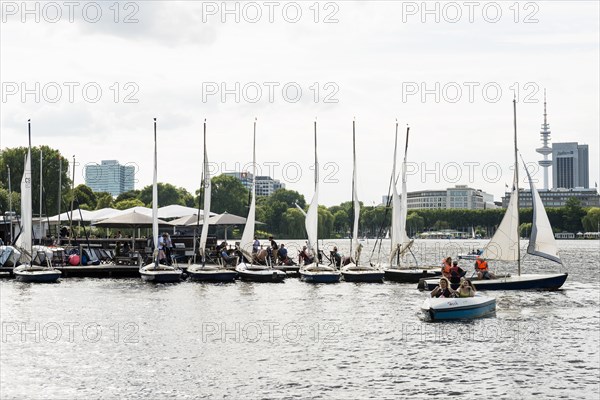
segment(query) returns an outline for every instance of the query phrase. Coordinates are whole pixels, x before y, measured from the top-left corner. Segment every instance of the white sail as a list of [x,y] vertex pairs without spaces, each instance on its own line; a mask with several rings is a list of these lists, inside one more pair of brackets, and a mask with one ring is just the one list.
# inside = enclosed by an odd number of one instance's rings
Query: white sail
[[407,186],[407,167],[406,152],[405,155],[402,167],[402,192],[401,201],[400,222],[401,244],[401,253],[403,253],[405,248],[409,245],[410,240],[406,232],[407,210],[408,210],[407,199],[408,195]]
[[247,219],[240,243],[240,249],[246,258],[251,261],[252,259],[252,250],[255,227],[255,196],[256,174],[256,154],[255,150],[256,136],[256,123],[255,121],[254,126],[253,155],[253,177],[251,191],[251,200]]
[[29,148],[24,161],[24,171],[21,183],[21,231],[16,243],[17,247],[23,249],[28,255],[23,254],[23,257],[28,260],[32,254],[32,182],[31,159],[31,151]]
[[[407,206],[406,162],[406,149],[402,167],[402,175],[401,173],[403,195],[400,197],[397,191],[396,182],[396,169],[397,147],[397,130],[394,151],[394,163],[392,177],[392,211],[391,234],[391,242],[390,265],[394,264],[394,260],[399,254],[401,255],[407,249],[410,244],[410,240],[406,232]],[[406,146],[408,146],[408,136]]]
[[526,170],[532,195],[533,205],[533,218],[531,235],[527,251],[527,253],[548,259],[558,263],[562,263],[560,259],[558,250],[553,232],[546,212],[540,196],[525,165]]
[[515,171],[515,176],[513,180],[513,188],[508,206],[504,216],[498,228],[488,244],[484,247],[482,256],[488,259],[506,261],[519,261],[518,237],[519,207],[518,202],[519,196],[516,181],[517,175]]
[[312,252],[316,257],[318,253],[318,201],[319,187],[318,183],[319,177],[318,170],[319,172],[319,167],[317,155],[317,146],[316,121],[315,124],[315,166],[314,164],[315,172],[315,192],[312,199],[305,218],[305,227],[307,232],[308,242],[308,247]]
[[204,194],[203,217],[203,224],[200,238],[200,242],[199,246],[201,255],[204,261],[205,250],[208,233],[211,202],[211,178],[209,172],[209,168],[207,152],[206,145],[206,136],[204,142],[204,147],[203,182]]
[[[358,234],[358,229],[360,213],[360,204],[358,199],[357,188],[357,173],[356,154],[355,145],[354,128],[353,131],[353,179],[352,183],[353,191],[353,206],[354,216],[352,238],[352,248],[355,254],[358,254],[359,247]],[[354,254],[355,260],[358,263],[357,255]]]
[[[158,249],[159,232],[158,221],[158,201],[157,178],[157,149],[156,126],[156,118],[154,121],[154,162],[152,196],[153,196],[152,207],[152,216],[153,220],[152,227],[153,237],[155,249]],[[158,254],[155,262],[158,263]]]

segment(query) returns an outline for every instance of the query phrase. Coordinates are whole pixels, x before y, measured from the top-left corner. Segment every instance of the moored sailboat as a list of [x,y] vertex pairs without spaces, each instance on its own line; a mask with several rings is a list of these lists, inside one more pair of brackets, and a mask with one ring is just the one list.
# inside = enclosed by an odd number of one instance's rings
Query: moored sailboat
[[28,126],[29,144],[24,164],[24,170],[21,182],[21,233],[17,240],[16,246],[21,250],[21,258],[25,258],[27,262],[20,265],[13,269],[13,273],[16,279],[23,282],[40,283],[47,283],[56,282],[61,275],[61,271],[51,267],[50,263],[50,259],[44,256],[39,260],[41,265],[34,265],[33,263],[36,258],[32,244],[32,181],[31,158],[31,124],[28,120]]
[[406,233],[407,207],[407,183],[406,168],[409,133],[410,128],[407,126],[406,135],[405,150],[401,173],[402,185],[402,197],[399,196],[396,185],[396,168],[397,152],[398,130],[398,123],[396,122],[394,158],[391,182],[392,188],[391,200],[392,206],[391,237],[391,248],[389,258],[389,266],[384,271],[386,280],[401,282],[417,282],[423,278],[436,276],[441,274],[439,268],[419,268],[402,265],[402,258],[410,249],[414,242]]
[[[196,250],[194,249],[194,263],[188,266],[187,273],[192,280],[201,281],[224,282],[229,282],[234,281],[237,277],[237,272],[217,263],[207,263],[206,254],[206,244],[208,235],[211,201],[211,180],[208,161],[206,139],[206,121],[204,121],[204,147],[203,170],[202,176],[204,201],[203,206],[203,222],[199,244],[199,252],[201,256],[201,260],[200,264],[196,263]],[[197,241],[194,240],[194,248]]]
[[353,229],[350,248],[351,262],[341,268],[342,275],[347,282],[383,282],[384,275],[383,271],[373,266],[360,264],[360,258],[362,247],[358,240],[358,228],[360,212],[360,203],[358,199],[357,188],[357,172],[356,157],[355,134],[355,121],[353,121],[353,165],[352,188]]
[[319,166],[317,156],[317,123],[315,120],[314,125],[315,153],[315,191],[305,218],[305,226],[308,238],[308,247],[313,255],[313,260],[310,264],[301,265],[299,272],[301,279],[307,282],[316,283],[338,283],[342,274],[336,268],[319,263],[318,232],[318,202],[319,186],[318,182],[319,176]]
[[256,195],[256,120],[254,121],[253,144],[253,177],[251,191],[251,197],[248,215],[238,250],[242,256],[242,260],[236,267],[236,271],[242,280],[258,282],[282,282],[287,276],[285,272],[274,268],[270,265],[270,259],[267,257],[265,265],[255,263],[255,258],[252,252],[255,231]]
[[[489,260],[508,262],[517,262],[517,275],[513,276],[509,274],[495,279],[482,279],[476,281],[479,290],[557,290],[562,286],[568,277],[568,273],[548,274],[521,274],[521,256],[519,226],[519,172],[517,139],[516,100],[513,100],[514,134],[514,158],[515,156],[513,187],[509,203],[504,216],[496,232],[484,249],[481,258]],[[549,220],[539,194],[536,189],[526,168],[533,201],[533,210],[532,231],[527,250],[528,254],[549,260],[562,265],[555,239]],[[435,282],[427,280],[427,289],[435,287]]]
[[179,282],[182,274],[182,270],[173,266],[160,264],[159,255],[160,257],[159,244],[158,217],[158,200],[157,177],[157,149],[156,126],[156,118],[154,118],[154,161],[153,184],[152,192],[153,196],[152,209],[152,215],[153,221],[152,225],[154,249],[153,256],[153,262],[141,267],[139,271],[142,280],[157,283],[168,283]]

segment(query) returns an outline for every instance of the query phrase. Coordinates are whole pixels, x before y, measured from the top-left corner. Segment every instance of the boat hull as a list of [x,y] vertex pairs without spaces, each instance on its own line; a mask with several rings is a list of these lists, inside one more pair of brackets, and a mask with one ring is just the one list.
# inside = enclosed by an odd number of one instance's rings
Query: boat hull
[[242,280],[248,281],[265,283],[268,282],[282,282],[287,277],[286,273],[277,269],[266,267],[268,266],[259,266],[249,265],[242,263],[236,267],[236,271],[239,276]]
[[469,319],[480,318],[493,315],[496,309],[496,299],[485,296],[477,295],[475,297],[463,298],[427,298],[421,307],[421,309],[425,316],[432,321],[443,321]]
[[441,272],[440,268],[430,269],[405,269],[392,268],[384,270],[384,276],[385,280],[408,283],[418,283],[421,279],[426,278],[426,279],[433,278],[437,276],[441,276]]
[[[562,274],[551,274],[547,275],[529,274],[523,274],[519,276],[509,276],[496,279],[484,280],[470,279],[475,285],[478,290],[558,290],[564,283],[568,276],[567,272]],[[419,282],[419,289],[432,290],[438,285],[439,280],[435,279],[427,279]]]
[[17,281],[31,283],[51,283],[56,282],[60,277],[62,273],[58,270],[49,268],[30,266],[20,266],[13,269],[13,273]]
[[158,283],[175,283],[181,281],[182,271],[175,268],[161,265],[156,269],[154,264],[142,267],[139,271],[142,280],[149,282]]
[[376,283],[383,283],[384,276],[384,272],[375,268],[369,267],[358,267],[353,265],[343,267],[341,272],[343,277],[346,282],[353,282]]
[[187,268],[187,272],[189,276],[189,278],[195,281],[218,282],[231,282],[238,278],[238,273],[234,270],[223,268],[219,266],[208,265],[204,267],[200,265],[193,265]]
[[341,276],[341,272],[334,269],[330,267],[318,264],[311,264],[311,265],[300,268],[299,272],[301,280],[312,283],[339,283]]

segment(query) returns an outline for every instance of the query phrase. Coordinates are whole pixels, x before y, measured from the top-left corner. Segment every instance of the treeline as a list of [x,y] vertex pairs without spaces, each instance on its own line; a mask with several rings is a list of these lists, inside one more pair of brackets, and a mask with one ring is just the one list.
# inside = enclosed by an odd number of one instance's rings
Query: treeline
[[[88,186],[82,184],[70,190],[71,180],[68,175],[69,163],[57,150],[42,145],[43,163],[44,201],[43,214],[56,215],[58,208],[59,164],[62,163],[62,173],[60,179],[62,188],[61,211],[69,210],[72,199],[83,209],[95,210],[105,208],[127,209],[136,206],[152,207],[152,186],[148,185],[142,189],[126,192],[114,198],[108,193],[93,192]],[[479,210],[455,209],[422,209],[408,211],[407,230],[410,237],[425,231],[449,229],[470,232],[472,228],[481,236],[492,236],[504,215],[505,209]],[[259,231],[293,239],[305,237],[304,214],[299,208],[306,211],[307,203],[303,195],[293,190],[280,189],[270,196],[257,198],[256,220],[265,224],[256,226]],[[560,232],[598,231],[600,224],[600,208],[582,208],[576,198],[570,198],[565,207],[546,209],[547,213],[554,230]],[[224,174],[212,178],[212,211],[218,213],[226,212],[246,217],[248,210],[249,192],[238,179]],[[0,211],[9,210],[8,166],[11,172],[12,208],[20,214],[20,183],[23,172],[23,161],[27,148],[5,149],[0,156]],[[319,206],[319,236],[325,238],[344,237],[350,235],[352,229],[353,213],[351,201],[330,207]],[[384,206],[365,206],[361,204],[359,235],[373,237],[386,232],[391,223],[391,210]],[[196,207],[202,202],[203,193],[199,189],[193,194],[184,189],[168,183],[158,183],[159,207],[172,204]],[[40,147],[32,148],[33,202],[35,215],[39,202],[39,170]],[[525,236],[531,231],[532,209],[521,209],[520,213],[521,227]]]

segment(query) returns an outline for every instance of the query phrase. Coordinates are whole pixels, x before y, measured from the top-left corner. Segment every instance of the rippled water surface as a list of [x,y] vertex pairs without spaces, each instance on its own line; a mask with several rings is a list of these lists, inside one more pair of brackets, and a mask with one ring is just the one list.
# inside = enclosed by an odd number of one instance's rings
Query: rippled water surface
[[[408,283],[312,285],[291,278],[281,284],[236,283],[223,285],[184,282],[174,285],[152,285],[137,279],[63,279],[59,284],[33,285],[7,280],[0,281],[2,333],[0,353],[1,399],[43,398],[60,399],[81,398],[329,398],[342,399],[459,396],[463,398],[540,398],[598,399],[599,391],[600,359],[599,344],[600,318],[599,241],[560,241],[559,245],[569,278],[561,291],[552,292],[492,292],[497,298],[497,316],[472,322],[428,323],[420,320],[419,307],[426,295]],[[414,254],[423,263],[437,262],[444,254],[456,255],[458,246],[479,246],[479,242],[418,241]],[[529,258],[524,263],[525,272],[538,272],[552,265]]]

